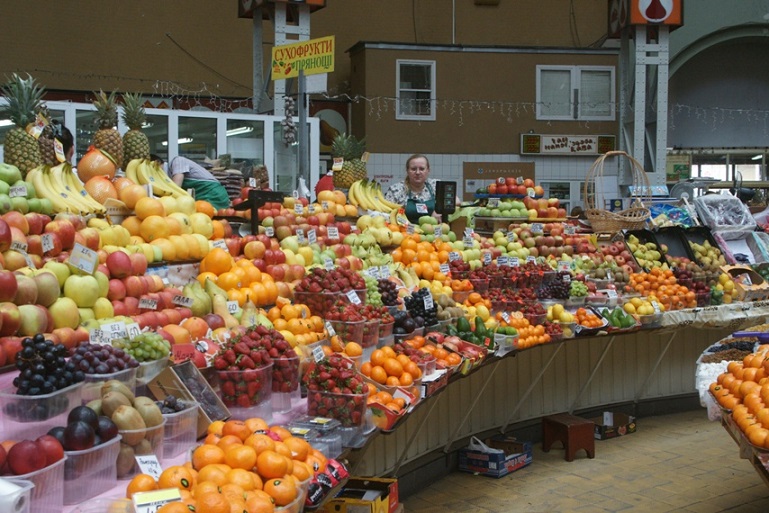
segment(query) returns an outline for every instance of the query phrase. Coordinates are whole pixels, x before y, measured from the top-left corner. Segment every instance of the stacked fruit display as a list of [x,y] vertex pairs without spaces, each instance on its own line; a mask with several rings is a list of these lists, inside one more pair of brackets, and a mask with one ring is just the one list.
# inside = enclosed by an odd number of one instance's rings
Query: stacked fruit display
[[22,476],[39,471],[56,463],[64,457],[64,450],[60,442],[53,436],[47,434],[41,436],[34,440],[26,439],[18,441],[10,440],[3,440],[0,444],[0,475],[7,476]]
[[88,406],[77,406],[68,413],[66,426],[58,426],[49,430],[47,434],[57,439],[66,451],[80,451],[89,449],[107,442],[118,436],[119,428],[109,417],[99,414]]
[[[419,366],[419,362],[415,361],[411,356],[404,353],[397,353],[394,347],[386,346],[373,351],[368,362],[364,362],[361,367],[360,372],[375,383],[389,387],[410,387],[423,376]],[[399,345],[400,350],[405,346]]]
[[340,355],[333,354],[311,364],[303,379],[308,390],[307,405],[308,414],[329,417],[338,420],[346,427],[359,426],[363,423],[366,407],[366,398],[370,388],[358,375],[352,361]]
[[[33,396],[49,394],[57,390],[61,390],[84,380],[86,369],[80,368],[77,362],[64,360],[67,354],[66,347],[48,340],[41,334],[37,334],[33,337],[23,339],[21,343],[22,348],[17,357],[15,366],[19,371],[19,375],[13,380],[13,384],[17,389],[17,394]],[[33,412],[12,411],[8,410],[3,413],[25,421]],[[44,412],[43,418],[51,418],[53,411]]]
[[647,269],[660,268],[664,270],[670,269],[665,258],[665,253],[664,248],[660,248],[654,242],[650,241],[643,243],[636,235],[630,234],[627,239],[627,245],[638,264],[643,268]]

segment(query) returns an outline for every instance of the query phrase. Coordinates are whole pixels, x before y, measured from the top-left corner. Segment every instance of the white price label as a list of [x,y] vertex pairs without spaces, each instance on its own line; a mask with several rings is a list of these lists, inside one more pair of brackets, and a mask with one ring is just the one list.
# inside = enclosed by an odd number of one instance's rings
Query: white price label
[[137,492],[132,495],[133,509],[134,513],[156,513],[164,505],[169,503],[182,501],[179,488],[164,488],[164,489],[142,492]]
[[446,275],[448,275],[450,272],[450,267],[448,263],[444,263],[440,264],[440,272]]
[[416,205],[416,209],[417,213],[424,214],[428,214],[429,211],[427,205],[423,203],[417,203]]
[[449,260],[450,262],[458,260],[461,260],[461,255],[457,252],[453,251],[449,253]]
[[534,233],[543,233],[544,228],[542,223],[533,223],[531,226],[531,232]]
[[334,269],[334,263],[330,258],[326,257],[324,257],[324,268],[329,271]]
[[652,301],[651,304],[654,310],[655,314],[657,314],[661,312],[659,304],[658,305],[657,301]]
[[90,331],[89,334],[89,342],[95,344],[104,344],[109,343],[109,339],[105,335],[103,330],[97,328]]
[[315,214],[316,212],[316,208],[315,204],[312,204],[308,205],[308,213],[311,214]]
[[366,269],[363,272],[370,277],[377,279],[379,278],[379,272],[377,267],[370,267]]
[[609,281],[613,281],[613,277],[611,271],[607,270],[606,273],[606,277]]
[[464,236],[468,237],[472,237],[474,234],[475,233],[473,229],[468,227],[464,229]]
[[328,227],[327,230],[327,234],[328,238],[333,239],[339,239],[339,232],[337,227]]
[[27,189],[25,185],[20,185],[18,186],[14,186],[10,187],[9,196],[9,197],[13,198],[14,197],[26,197],[27,193]]
[[424,297],[423,301],[425,310],[431,310],[434,308],[434,304],[432,296],[429,293],[428,295]]
[[509,261],[509,265],[513,267],[518,267],[520,264],[520,259],[517,257],[511,257]]
[[329,337],[332,337],[336,335],[335,329],[334,329],[332,325],[329,321],[325,321],[324,325]]
[[508,231],[506,237],[508,241],[509,242],[513,242],[515,241],[517,237],[515,233],[511,231]]
[[190,308],[193,305],[194,301],[193,299],[183,295],[174,295],[172,299],[172,303],[181,306]]
[[569,274],[565,274],[564,276],[563,274],[563,282],[566,283],[571,283],[571,277]]
[[315,244],[317,241],[317,237],[316,230],[311,228],[308,232],[307,237],[309,244]]
[[390,271],[389,266],[385,265],[379,267],[379,277],[382,279],[386,279],[390,277]]
[[303,230],[301,229],[297,229],[296,231],[296,235],[298,243],[302,245],[306,243],[306,241]]
[[229,314],[233,314],[237,312],[239,308],[239,303],[236,301],[227,301],[227,307]]
[[255,188],[256,186],[257,188],[257,183],[255,178],[251,177],[250,179],[249,177],[249,187]]
[[328,201],[325,200],[321,202],[321,208],[325,211],[329,209]]
[[492,254],[488,252],[485,252],[483,256],[483,264],[486,265],[490,265],[492,262]]
[[490,208],[495,208],[499,206],[500,200],[499,198],[495,197],[489,197],[487,203],[487,207]]
[[527,195],[532,198],[534,198],[536,194],[535,195],[535,190],[532,188],[528,188],[527,191]]
[[440,226],[435,226],[434,229],[434,234],[433,232],[434,237],[441,237],[442,235],[442,231]]
[[88,274],[93,274],[97,266],[98,260],[98,254],[94,251],[76,242],[67,261],[67,263],[71,266]]
[[536,263],[536,258],[533,256],[528,256],[526,260],[527,263],[532,262]]
[[304,210],[304,208],[302,204],[300,203],[296,203],[294,207],[294,210],[296,214],[303,214]]
[[463,243],[465,248],[472,248],[473,246],[473,239],[468,237],[464,237],[466,238],[463,238]]
[[128,334],[125,322],[121,321],[117,321],[112,323],[102,325],[101,329],[110,340],[118,338],[127,338]]
[[138,324],[139,323],[132,323],[127,325],[126,324],[126,329],[127,335],[129,339],[132,339],[136,337],[141,334],[141,330]]
[[334,157],[332,163],[332,171],[341,171],[344,162],[344,158],[340,157]]
[[17,241],[13,241],[11,244],[10,249],[20,252],[25,253],[27,252],[28,247],[27,243]]
[[564,233],[567,235],[572,235],[576,234],[576,227],[573,225],[565,225],[564,228]]
[[153,453],[148,455],[136,455],[135,458],[138,465],[142,473],[150,475],[157,479],[163,471],[158,459]]
[[138,305],[140,309],[157,310],[158,302],[156,299],[143,298],[139,300],[139,305]]
[[272,227],[266,227],[265,230],[265,234],[269,237],[273,237],[274,235],[274,228]]
[[315,362],[318,362],[325,358],[325,353],[322,346],[317,346],[313,348],[312,352]]
[[41,239],[42,249],[45,254],[46,253],[54,249],[53,235],[49,233],[41,235]]
[[509,260],[508,256],[499,256],[497,259],[497,265],[501,267],[501,266],[505,266],[509,265]]
[[503,319],[506,323],[508,323],[512,320],[507,312],[502,312],[501,315]]
[[611,299],[614,299],[618,297],[616,290],[612,289],[607,289],[606,292],[607,297]]
[[520,176],[516,178],[516,184],[518,185],[522,185],[524,181],[523,177]]
[[355,290],[348,290],[346,294],[347,297],[351,303],[357,305],[361,304],[361,302],[360,298],[356,292]]
[[415,228],[413,224],[409,223],[407,226],[407,233],[410,234],[414,234],[415,232]]
[[568,261],[558,261],[557,266],[558,270],[561,271],[570,271],[571,269],[571,263]]
[[229,249],[226,243],[223,239],[220,239],[212,241],[212,246],[215,248],[220,248],[228,252],[229,252]]

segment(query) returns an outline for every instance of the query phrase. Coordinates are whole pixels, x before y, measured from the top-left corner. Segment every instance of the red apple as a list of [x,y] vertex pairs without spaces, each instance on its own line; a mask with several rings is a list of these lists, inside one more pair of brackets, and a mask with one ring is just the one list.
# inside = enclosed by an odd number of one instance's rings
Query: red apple
[[132,261],[128,254],[122,251],[115,251],[106,257],[106,265],[109,271],[108,276],[119,279],[129,277],[132,273]]
[[[95,251],[99,250],[100,240],[100,236],[98,231],[94,228],[86,227],[78,232],[83,238],[86,247]],[[67,250],[72,246],[67,246],[65,241],[63,239],[62,243]],[[73,237],[73,243],[74,241],[74,235]]]
[[[44,231],[48,233],[53,233],[57,234],[64,249],[71,249],[74,244],[74,239],[76,231],[71,221],[61,219],[63,220],[55,220],[48,223],[45,227]],[[98,233],[95,229],[91,228],[89,229],[93,230],[98,237]],[[97,245],[95,249],[98,249],[98,243]]]
[[64,450],[60,442],[54,436],[46,434],[38,437],[35,441],[39,449],[45,456],[46,461],[45,466],[50,465],[60,460],[64,457]]
[[7,363],[10,364],[14,364],[15,362],[17,353],[22,350],[22,338],[15,336],[2,336],[0,339],[0,346],[2,347],[5,354]]
[[46,455],[41,451],[36,443],[31,440],[23,440],[13,445],[7,455],[7,461],[12,473],[16,475],[23,475],[43,469],[46,465]]
[[115,316],[126,316],[128,315],[126,307],[124,302],[120,300],[112,300],[113,310]]

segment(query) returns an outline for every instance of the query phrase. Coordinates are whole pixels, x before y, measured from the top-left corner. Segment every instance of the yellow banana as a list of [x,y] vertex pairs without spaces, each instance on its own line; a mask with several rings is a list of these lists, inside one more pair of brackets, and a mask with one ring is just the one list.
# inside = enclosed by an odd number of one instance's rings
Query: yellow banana
[[68,191],[79,199],[90,212],[99,213],[105,213],[106,211],[105,207],[93,198],[85,189],[79,178],[75,176],[70,165],[66,164],[63,168],[61,172],[62,179]]
[[138,167],[142,161],[142,159],[133,159],[127,163],[125,170],[126,177],[135,183],[140,184],[138,180],[137,171]]
[[160,181],[166,185],[174,194],[177,198],[179,195],[183,195],[187,196],[190,194],[188,192],[176,184],[165,172],[160,165],[156,162],[150,162],[149,164],[154,176],[156,177],[156,180]]
[[52,192],[63,198],[66,194],[66,203],[70,210],[80,212],[88,212],[91,210],[87,206],[86,202],[81,200],[76,193],[68,188],[61,175],[62,169],[62,165],[58,165],[51,168],[47,171],[48,178],[48,182],[51,187]]
[[348,193],[348,202],[354,206],[358,207],[360,204],[357,197],[356,192],[357,186],[359,183],[358,181],[351,183]]
[[381,203],[382,203],[390,209],[398,209],[402,206],[386,199],[382,191],[381,184],[375,182],[375,192],[377,196]]
[[168,196],[172,194],[160,184],[156,180],[152,173],[147,160],[142,160],[137,169],[137,175],[139,179],[139,183],[143,185],[150,184],[153,190],[153,194],[157,196]]
[[54,212],[65,212],[71,209],[66,202],[70,198],[65,192],[63,196],[56,192],[51,187],[50,182],[47,178],[48,170],[47,168],[37,168],[37,172],[35,172],[32,178],[36,190],[41,196],[50,199]]

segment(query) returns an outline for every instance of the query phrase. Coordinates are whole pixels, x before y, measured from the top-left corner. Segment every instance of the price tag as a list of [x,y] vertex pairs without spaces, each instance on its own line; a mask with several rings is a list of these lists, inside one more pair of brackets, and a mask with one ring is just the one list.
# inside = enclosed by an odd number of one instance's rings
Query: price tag
[[327,227],[327,234],[328,238],[333,239],[339,239],[339,232],[337,227]]
[[416,203],[416,209],[417,213],[424,214],[428,214],[428,208],[426,204],[422,203]]
[[335,157],[334,159],[333,157],[332,167],[332,171],[341,171],[341,170],[343,166],[344,160],[342,157]]
[[413,224],[409,223],[408,223],[407,227],[406,225],[408,235],[409,234],[414,234],[415,232],[415,228]]
[[138,305],[140,309],[157,310],[158,302],[156,299],[143,298],[139,300],[139,305]]
[[443,263],[441,264],[440,265],[440,272],[446,275],[450,274],[450,267],[448,263]]
[[508,266],[510,258],[507,256],[499,256],[497,259],[497,265],[501,267],[502,266]]
[[89,342],[95,344],[104,344],[110,342],[105,336],[102,330],[97,328],[90,331],[89,334]]
[[[318,362],[325,358],[325,353],[322,347],[323,346],[317,346],[313,348],[312,352],[315,362]],[[330,335],[333,336],[335,335]]]
[[449,253],[449,260],[450,262],[458,260],[461,260],[461,255],[457,252],[453,251]]
[[442,236],[442,231],[440,226],[435,226],[433,235],[437,238]]
[[53,235],[49,233],[41,235],[41,239],[42,249],[45,254],[46,253],[54,249]]
[[370,267],[366,269],[363,272],[370,277],[377,279],[379,278],[379,273],[378,268],[374,267]]
[[129,339],[133,339],[141,334],[141,330],[138,324],[139,323],[131,323],[126,325],[126,329],[127,335]]
[[568,261],[558,261],[557,266],[558,270],[563,272],[572,270],[571,269],[571,263]]
[[611,299],[614,299],[618,297],[616,290],[612,289],[607,289],[606,292],[607,297]]
[[432,296],[429,293],[428,295],[424,297],[423,301],[425,310],[430,310],[434,308],[434,304]]
[[508,242],[515,242],[515,241],[517,237],[515,233],[511,231],[508,231],[506,235]]
[[76,242],[67,261],[67,263],[71,266],[88,274],[93,274],[97,266],[98,260],[98,254],[94,251]]
[[520,176],[516,178],[516,184],[518,185],[522,185],[524,181],[523,177]]
[[157,458],[153,453],[148,455],[136,455],[135,458],[138,465],[142,473],[150,475],[156,479],[159,477],[163,470]]
[[526,260],[527,263],[531,262],[536,263],[536,258],[533,256],[528,256]]
[[164,505],[173,502],[182,502],[179,488],[165,488],[165,489],[134,493],[132,497],[133,505],[133,510],[136,513],[155,513]]
[[569,274],[565,274],[564,276],[563,274],[563,282],[566,283],[571,283],[571,277]]
[[20,252],[25,253],[27,252],[28,246],[26,243],[21,242],[17,241],[13,241],[11,244],[10,249]]
[[196,349],[195,344],[191,343],[187,343],[183,344],[172,344],[172,355],[175,362],[179,362],[190,359],[194,359]]
[[321,202],[321,208],[325,211],[327,211],[329,207],[328,203],[329,202],[325,200]]
[[659,305],[657,301],[652,301],[651,304],[654,310],[655,314],[657,314],[661,312]]
[[487,207],[490,208],[495,208],[499,206],[500,199],[496,197],[489,197],[487,203]]
[[220,239],[212,241],[212,246],[215,248],[220,248],[228,252],[229,254],[229,249],[226,243],[223,239]]
[[236,301],[227,301],[227,307],[229,314],[233,314],[237,312],[239,308],[239,303]]
[[463,239],[463,243],[466,248],[472,248],[473,246],[473,241],[472,237],[466,236]]
[[474,233],[474,231],[472,228],[466,227],[464,231],[464,236],[467,237],[472,237]]
[[528,188],[527,191],[527,195],[532,198],[536,197],[535,196],[535,192],[533,188]]
[[390,271],[389,266],[385,265],[379,267],[379,277],[382,279],[386,279],[390,277]]
[[274,228],[272,227],[266,227],[265,230],[265,234],[269,237],[273,237],[274,235]]
[[183,295],[174,295],[172,299],[172,303],[181,306],[190,308],[193,305],[194,301],[193,299]]
[[533,223],[531,226],[531,232],[534,233],[543,233],[543,224],[541,223]]
[[347,297],[352,304],[358,305],[362,304],[360,298],[357,293],[353,290],[349,290],[346,294]]
[[311,214],[315,214],[316,212],[316,208],[315,204],[312,204],[308,205],[308,213]]
[[329,271],[334,269],[334,263],[330,258],[326,257],[324,257],[324,268]]
[[296,203],[294,207],[294,210],[296,214],[303,214],[304,210],[304,208],[302,204],[300,203]]
[[310,229],[308,232],[307,237],[309,244],[314,244],[317,242],[317,238],[316,231],[315,229]]
[[567,235],[575,235],[576,233],[576,226],[572,225],[565,225],[564,228],[564,233]]
[[324,325],[329,337],[332,337],[336,335],[335,329],[334,329],[332,325],[329,321],[325,321]]
[[102,325],[101,329],[109,340],[120,338],[127,338],[128,336],[127,330],[125,322],[121,321],[117,321],[112,323]]
[[300,199],[299,198],[299,194],[298,190],[293,190],[292,195],[292,197],[296,200]]
[[511,320],[510,315],[506,312],[502,312],[501,315],[503,319],[506,323],[509,323]]
[[299,244],[305,244],[305,240],[304,233],[303,229],[297,229],[296,232],[297,240]]
[[16,251],[20,253],[23,257],[25,261],[27,267],[34,269],[36,268],[34,263],[29,254],[24,251],[17,249]]
[[520,264],[520,259],[517,257],[511,257],[509,263],[510,266],[513,267],[518,267]]
[[25,185],[20,185],[18,186],[14,186],[10,187],[9,196],[9,197],[13,198],[14,197],[26,197],[27,195],[27,189]]
[[396,215],[396,223],[402,226],[408,226],[409,222],[406,216],[401,214],[397,214],[399,215]]
[[257,185],[256,179],[254,177],[250,177],[252,178],[249,178],[249,187],[255,188]]
[[488,252],[483,254],[483,264],[486,265],[490,265],[492,262],[492,254]]
[[613,279],[611,271],[607,270],[606,273],[606,277],[609,281],[613,281]]
[[506,179],[504,177],[500,177],[496,179],[496,180],[499,185],[504,185],[506,183]]

